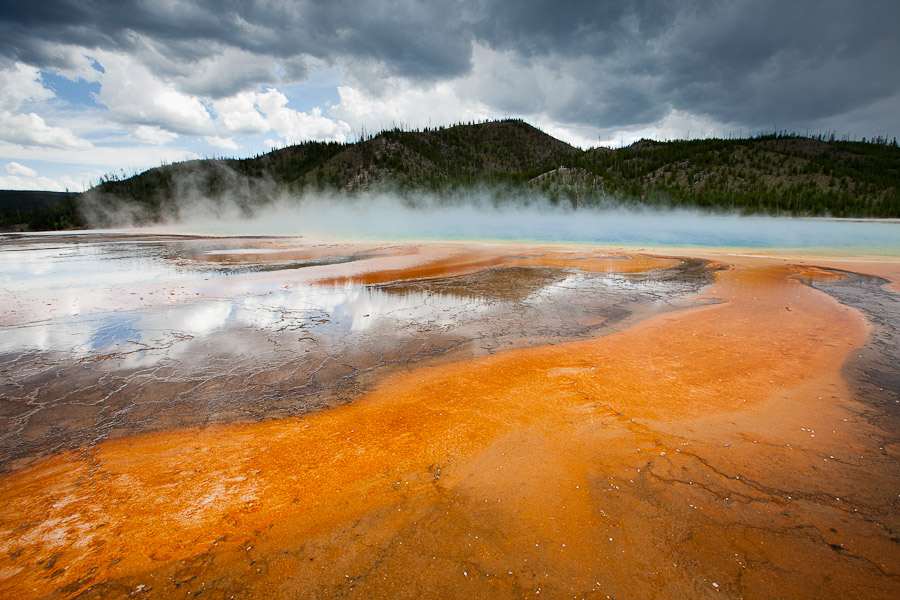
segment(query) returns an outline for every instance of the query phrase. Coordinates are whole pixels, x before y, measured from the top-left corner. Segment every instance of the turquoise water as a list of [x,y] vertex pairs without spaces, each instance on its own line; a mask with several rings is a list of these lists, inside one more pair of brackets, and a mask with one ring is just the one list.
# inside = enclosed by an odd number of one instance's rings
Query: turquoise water
[[712,215],[689,211],[563,210],[550,207],[513,208],[477,207],[466,205],[412,209],[390,200],[343,204],[311,203],[273,208],[250,219],[189,219],[173,226],[168,230],[225,235],[246,234],[297,235],[315,238],[354,240],[483,240],[554,242],[625,246],[692,246],[758,248],[833,248],[900,256],[900,220],[849,220],[818,218],[750,217],[731,215]]
[[436,222],[424,221],[392,223],[372,221],[372,229],[355,232],[365,237],[399,239],[491,240],[584,243],[624,246],[685,246],[775,248],[820,248],[851,249],[900,256],[900,222],[846,221],[826,219],[789,219],[671,214],[664,215],[570,214],[564,215],[544,215],[534,220],[523,220],[506,215],[474,217],[470,220],[453,220],[444,215]]

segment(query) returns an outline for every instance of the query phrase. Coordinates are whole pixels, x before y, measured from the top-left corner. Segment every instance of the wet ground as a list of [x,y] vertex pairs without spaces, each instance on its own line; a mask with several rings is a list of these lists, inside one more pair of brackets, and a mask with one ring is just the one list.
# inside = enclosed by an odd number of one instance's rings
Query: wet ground
[[877,391],[884,401],[883,416],[900,416],[900,397],[900,337],[900,294],[885,287],[891,282],[884,278],[832,269],[826,269],[835,277],[817,278],[800,278],[804,282],[837,298],[840,302],[863,312],[873,329],[865,346],[860,352],[852,355],[847,367],[851,379],[861,385],[867,385],[865,392]]
[[[584,272],[564,265],[578,266],[597,255],[552,260],[565,266],[489,266],[471,274],[373,284],[335,283],[285,283],[279,276],[304,268],[333,266],[365,259],[379,252],[369,248],[331,257],[316,247],[290,248],[284,239],[274,248],[261,248],[258,239],[119,237],[8,240],[4,251],[19,254],[26,266],[4,283],[9,304],[14,304],[18,292],[45,294],[46,306],[67,302],[53,296],[58,289],[76,297],[105,297],[116,310],[95,309],[43,318],[38,313],[20,320],[6,313],[0,352],[0,471],[61,450],[89,447],[105,439],[141,432],[294,416],[351,401],[388,373],[450,359],[461,360],[511,349],[583,339],[604,334],[636,314],[640,317],[698,303],[687,299],[712,280],[704,261],[687,259],[634,274]],[[269,279],[255,279],[251,292],[213,295],[189,291],[201,281],[237,282],[252,273],[270,273]],[[178,298],[162,305],[132,306],[152,294]],[[503,256],[505,264],[540,263],[541,255]],[[127,286],[148,284],[164,288],[130,293]],[[76,295],[66,285],[84,286]],[[602,258],[629,262],[629,257]]]
[[811,273],[800,277],[801,281],[834,297],[844,304],[858,310],[864,314],[871,328],[868,339],[863,347],[852,353],[844,368],[846,376],[864,407],[860,416],[884,433],[884,444],[897,445],[900,431],[900,294],[887,288],[891,281],[880,277],[827,268],[821,270],[821,276]]
[[[16,597],[299,597],[319,598],[576,597],[886,598],[900,595],[900,443],[896,424],[898,295],[872,275],[847,274],[806,261],[707,253],[670,258],[586,248],[322,244],[293,239],[81,238],[75,258],[96,281],[70,277],[73,240],[8,238],[5,256],[21,252],[4,273],[1,354],[4,459],[0,495],[0,592]],[[98,273],[96,255],[142,266],[121,268],[124,283]],[[859,272],[896,273],[896,265],[859,265]]]

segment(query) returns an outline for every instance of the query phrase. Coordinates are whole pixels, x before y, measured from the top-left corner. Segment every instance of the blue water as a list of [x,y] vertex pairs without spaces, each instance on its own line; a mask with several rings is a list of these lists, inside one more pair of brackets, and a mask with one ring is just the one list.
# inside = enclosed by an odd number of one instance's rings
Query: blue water
[[175,231],[228,235],[243,234],[297,235],[314,238],[352,240],[492,240],[579,243],[624,246],[691,246],[754,248],[823,248],[846,249],[900,257],[900,220],[846,220],[821,218],[753,217],[703,214],[695,211],[605,210],[584,209],[576,211],[541,205],[520,208],[462,204],[451,206],[432,205],[426,209],[411,209],[389,196],[354,202],[333,202],[319,201],[270,207],[250,219],[190,219],[174,226]]
[[523,219],[521,215],[483,215],[478,217],[454,219],[452,215],[444,215],[435,222],[418,220],[395,223],[373,219],[370,229],[357,232],[364,237],[398,239],[494,240],[581,243],[623,246],[701,246],[705,247],[850,249],[881,254],[900,256],[900,223],[879,221],[846,221],[831,219],[799,219],[703,215],[680,213],[642,215],[586,212],[582,213],[531,215]]

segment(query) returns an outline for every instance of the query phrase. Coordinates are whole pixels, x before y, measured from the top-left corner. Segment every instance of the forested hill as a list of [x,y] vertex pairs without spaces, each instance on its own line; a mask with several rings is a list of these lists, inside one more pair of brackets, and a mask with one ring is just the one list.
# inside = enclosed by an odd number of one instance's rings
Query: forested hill
[[8,231],[68,229],[83,226],[83,221],[78,209],[78,195],[68,192],[0,190],[0,232]]
[[361,190],[428,191],[441,196],[477,186],[503,193],[513,202],[518,190],[542,193],[553,202],[570,204],[574,208],[619,202],[781,215],[828,215],[840,217],[900,217],[900,151],[895,140],[850,142],[785,135],[769,135],[746,139],[714,139],[661,142],[643,140],[619,149],[598,148],[582,151],[554,138],[518,119],[412,131],[388,130],[351,144],[308,142],[247,159],[208,159],[165,165],[128,178],[107,177],[86,195],[105,205],[123,199],[140,203],[151,216],[162,216],[176,202],[198,195],[209,198],[225,198],[250,207],[284,191],[336,190],[352,194]]

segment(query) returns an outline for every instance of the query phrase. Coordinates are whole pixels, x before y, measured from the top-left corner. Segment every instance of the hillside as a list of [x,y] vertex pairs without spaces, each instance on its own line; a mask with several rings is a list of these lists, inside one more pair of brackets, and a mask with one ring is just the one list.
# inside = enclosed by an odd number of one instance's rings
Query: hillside
[[531,179],[554,168],[577,160],[583,152],[521,121],[509,120],[418,131],[389,130],[353,144],[307,142],[248,159],[200,160],[162,166],[127,179],[106,178],[91,193],[138,200],[155,211],[167,202],[194,193],[215,197],[226,194],[240,203],[255,203],[262,196],[284,187],[290,190],[325,189],[352,192],[386,186],[402,190],[446,191],[482,183],[524,185]]
[[0,190],[0,231],[11,231],[27,229],[34,230],[43,230],[64,229],[78,227],[83,225],[76,206],[76,195],[65,192]]
[[210,159],[165,165],[125,179],[107,177],[84,197],[105,206],[125,200],[138,205],[150,221],[168,215],[193,197],[229,200],[249,209],[283,193],[328,190],[351,194],[364,190],[389,189],[408,196],[417,191],[432,192],[439,196],[482,186],[515,203],[518,191],[539,192],[552,201],[577,208],[621,202],[778,215],[828,215],[840,217],[900,217],[900,150],[895,141],[849,142],[773,134],[749,139],[715,139],[661,142],[643,140],[621,149],[596,148],[583,151],[558,140],[518,119],[413,131],[389,130],[351,144],[308,142],[247,159]]
[[735,210],[745,213],[765,213],[779,215],[828,215],[840,217],[900,217],[900,150],[896,143],[826,141],[810,138],[774,135],[750,139],[726,140],[716,139],[659,143],[645,140],[612,152],[592,150],[585,153],[579,166],[602,179],[605,188],[624,198],[638,199],[645,204]]

